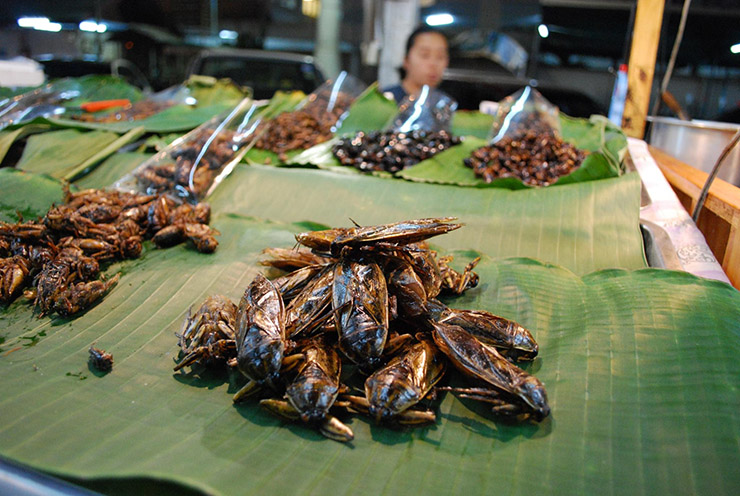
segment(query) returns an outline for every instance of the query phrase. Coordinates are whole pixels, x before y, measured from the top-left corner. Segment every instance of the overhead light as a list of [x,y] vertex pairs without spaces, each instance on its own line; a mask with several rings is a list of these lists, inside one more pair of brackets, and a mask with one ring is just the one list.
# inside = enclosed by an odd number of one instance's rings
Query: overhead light
[[50,22],[48,18],[44,17],[20,17],[17,21],[18,26],[26,28],[33,28],[38,25],[44,24],[48,24]]
[[452,24],[454,22],[454,18],[451,14],[447,13],[442,13],[438,14],[433,14],[426,17],[425,21],[427,25],[432,26],[440,26]]
[[48,22],[50,23],[46,24],[35,27],[35,29],[45,31],[53,32],[57,32],[61,31],[62,27],[63,26],[59,23],[53,22]]
[[79,29],[82,31],[104,33],[107,29],[107,24],[101,22],[101,23],[91,20],[86,20],[79,23]]
[[549,35],[549,30],[546,24],[539,24],[537,29],[538,33],[541,38],[547,38]]
[[219,38],[226,40],[235,40],[238,38],[238,34],[236,31],[230,30],[221,30],[219,33]]
[[730,48],[731,53],[736,54],[740,53],[740,43],[739,43],[732,45]]
[[18,26],[26,28],[32,28],[38,30],[54,32],[59,32],[62,28],[60,23],[51,22],[47,17],[20,17],[17,21]]

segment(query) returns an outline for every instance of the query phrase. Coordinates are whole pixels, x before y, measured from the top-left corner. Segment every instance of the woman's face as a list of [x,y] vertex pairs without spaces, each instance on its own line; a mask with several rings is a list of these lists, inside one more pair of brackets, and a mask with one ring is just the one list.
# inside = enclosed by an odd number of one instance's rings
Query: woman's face
[[449,63],[448,48],[446,40],[442,35],[435,33],[422,33],[417,36],[412,46],[404,60],[403,66],[406,72],[406,80],[418,86],[427,85],[435,87],[441,82],[443,74]]

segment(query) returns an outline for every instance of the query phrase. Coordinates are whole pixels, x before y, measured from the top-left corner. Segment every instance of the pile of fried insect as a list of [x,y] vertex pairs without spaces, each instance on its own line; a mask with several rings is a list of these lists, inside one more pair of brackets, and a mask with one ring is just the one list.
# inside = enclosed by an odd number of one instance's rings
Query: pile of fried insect
[[[458,310],[447,307],[435,298],[442,293],[458,294],[477,285],[478,277],[472,270],[479,260],[475,259],[459,274],[448,265],[452,257],[437,257],[424,240],[462,227],[452,218],[430,218],[369,227],[338,228],[297,234],[296,239],[302,247],[293,249],[270,248],[264,251],[272,258],[261,263],[289,272],[271,281],[259,273],[247,287],[238,305],[223,296],[209,296],[197,311],[188,315],[178,336],[181,353],[175,371],[187,367],[236,367],[249,381],[234,395],[234,403],[259,394],[262,406],[286,419],[303,421],[333,440],[347,442],[354,438],[352,430],[335,416],[339,411],[366,414],[379,423],[392,426],[411,426],[435,423],[435,414],[418,403],[439,391],[450,391],[462,397],[490,403],[494,413],[512,420],[542,420],[550,412],[543,383],[511,362],[534,359],[539,349],[530,332],[518,324],[484,311]],[[340,380],[342,364],[352,364],[365,378],[365,397],[354,396]],[[470,387],[438,386],[450,363],[471,380]]]
[[144,239],[152,239],[158,247],[168,247],[190,240],[199,252],[212,253],[218,245],[215,235],[219,233],[208,226],[210,218],[210,205],[203,203],[193,204],[181,203],[165,195],[146,195],[96,189],[72,192],[66,184],[64,191],[64,203],[52,206],[42,218],[14,223],[0,222],[0,304],[11,304],[22,292],[28,300],[32,300],[40,316],[56,312],[65,318],[86,310],[102,298],[119,280],[118,274],[108,280],[100,279],[101,266],[119,260],[136,258],[140,256]]

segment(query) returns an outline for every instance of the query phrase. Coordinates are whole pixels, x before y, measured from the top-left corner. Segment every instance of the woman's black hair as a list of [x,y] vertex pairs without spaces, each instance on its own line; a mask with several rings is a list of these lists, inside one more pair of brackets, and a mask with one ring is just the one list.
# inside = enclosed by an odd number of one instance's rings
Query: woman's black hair
[[414,45],[417,37],[422,34],[430,33],[437,34],[443,37],[448,45],[449,47],[449,42],[446,35],[441,31],[435,28],[431,27],[427,25],[421,25],[414,30],[409,36],[406,44],[405,55],[408,56],[410,50]]
[[[437,34],[444,38],[447,45],[449,48],[449,41],[446,35],[441,31],[435,28],[429,26],[424,24],[415,29],[409,36],[407,39],[405,51],[405,56],[409,56],[408,55],[411,49],[414,46],[416,39],[419,35],[428,33]],[[397,68],[401,80],[405,79],[406,75],[406,71],[402,66]]]

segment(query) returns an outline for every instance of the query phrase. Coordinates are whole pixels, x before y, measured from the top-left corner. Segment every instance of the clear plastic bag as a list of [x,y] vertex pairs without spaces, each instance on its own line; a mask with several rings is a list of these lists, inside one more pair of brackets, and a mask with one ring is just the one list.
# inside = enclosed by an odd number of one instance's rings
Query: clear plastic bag
[[47,117],[56,113],[64,113],[64,108],[60,105],[66,101],[76,98],[81,95],[79,89],[75,89],[73,83],[68,77],[45,85],[28,92],[0,101],[0,130],[8,126],[31,120],[37,117]]
[[86,122],[95,122],[104,123],[134,121],[144,119],[169,108],[179,104],[193,105],[197,104],[197,100],[192,96],[189,88],[182,83],[152,94],[137,102],[112,112],[87,113],[73,116],[74,119]]
[[332,148],[332,152],[342,165],[352,166],[364,171],[382,171],[394,173],[428,159],[452,146],[460,143],[460,139],[451,135],[449,131],[453,114],[457,106],[456,101],[440,91],[424,86],[418,96],[408,97],[402,101],[398,112],[385,131],[360,132],[339,140]]
[[500,102],[496,121],[492,129],[492,138],[488,145],[476,149],[462,162],[473,170],[475,174],[487,183],[504,178],[514,178],[529,186],[548,186],[554,183],[580,166],[586,156],[586,152],[561,139],[559,115],[558,109],[533,88],[526,87]]
[[558,108],[547,100],[537,90],[530,86],[526,87],[505,98],[499,103],[496,117],[492,130],[490,143],[495,143],[505,137],[515,137],[525,134],[528,130],[540,135],[560,136],[559,112]]
[[265,132],[255,144],[256,148],[273,151],[283,160],[287,159],[285,153],[294,150],[303,150],[331,139],[348,112],[355,99],[365,91],[366,86],[363,82],[343,71],[336,79],[327,81],[301,101],[294,111],[282,113],[264,124]]
[[434,132],[443,131],[449,132],[454,112],[457,108],[457,101],[440,91],[424,85],[419,95],[409,96],[404,99],[399,106],[399,111],[393,119],[389,129],[397,132],[408,133],[414,131],[430,131]]
[[327,80],[320,86],[305,98],[297,108],[297,110],[310,111],[336,117],[332,126],[332,131],[336,131],[336,129],[346,115],[351,105],[367,88],[366,84],[343,70],[334,80]]
[[197,203],[207,197],[233,169],[253,144],[258,135],[257,129],[262,119],[258,105],[249,98],[244,98],[228,115],[214,118],[178,139],[139,166],[131,173],[116,182],[113,186],[116,190],[149,194],[160,194],[165,193],[192,203]]

